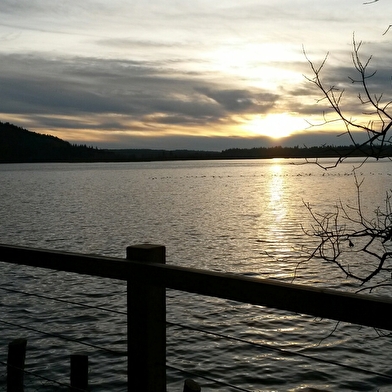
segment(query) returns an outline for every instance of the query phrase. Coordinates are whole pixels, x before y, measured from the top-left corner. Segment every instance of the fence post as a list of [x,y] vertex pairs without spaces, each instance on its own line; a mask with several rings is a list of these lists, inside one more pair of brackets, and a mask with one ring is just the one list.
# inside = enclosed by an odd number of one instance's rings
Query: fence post
[[[166,289],[162,286],[152,285],[145,281],[127,280],[127,317],[128,339],[128,391],[149,392],[166,392]],[[160,245],[144,244],[127,247],[127,259],[147,263],[165,263],[165,247]]]
[[70,391],[89,391],[88,380],[88,356],[80,354],[72,354],[70,357],[70,387],[71,385]]
[[26,350],[27,340],[22,338],[16,339],[9,343],[8,348],[7,371],[7,392],[24,392],[24,370]]
[[193,380],[191,379],[186,379],[184,383],[184,385],[183,392],[201,392],[201,388],[199,384]]

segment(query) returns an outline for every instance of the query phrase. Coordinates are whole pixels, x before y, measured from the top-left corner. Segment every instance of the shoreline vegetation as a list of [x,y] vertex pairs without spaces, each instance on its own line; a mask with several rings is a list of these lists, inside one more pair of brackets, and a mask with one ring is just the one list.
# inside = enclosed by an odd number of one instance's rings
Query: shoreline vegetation
[[[221,151],[177,150],[145,149],[101,149],[84,145],[72,144],[54,136],[35,133],[9,123],[0,122],[0,163],[28,163],[61,162],[131,162],[154,161],[232,159],[261,159],[284,158],[334,158],[343,156],[364,157],[368,154],[365,149],[359,150],[354,146],[333,146],[329,145],[308,147],[284,147],[280,146],[251,148],[247,149],[233,148]],[[382,157],[392,156],[392,147],[385,150],[384,146]]]

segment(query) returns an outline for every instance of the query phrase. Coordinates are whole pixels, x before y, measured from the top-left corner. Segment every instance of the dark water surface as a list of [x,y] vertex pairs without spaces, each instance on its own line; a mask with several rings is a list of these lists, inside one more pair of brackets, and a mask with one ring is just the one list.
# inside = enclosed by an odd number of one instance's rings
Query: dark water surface
[[[305,260],[300,246],[314,247],[313,239],[304,235],[301,226],[308,227],[312,222],[302,201],[310,202],[319,212],[333,211],[340,198],[345,204],[354,205],[357,197],[352,170],[354,160],[327,172],[314,165],[298,165],[286,160],[161,162],[110,164],[28,164],[0,165],[0,243],[123,257],[128,245],[149,242],[167,246],[167,263],[219,271],[227,271],[291,282],[299,262]],[[311,318],[279,311],[168,290],[168,324],[168,391],[179,391],[183,380],[189,376],[172,368],[194,372],[204,391],[236,390],[218,381],[253,391],[292,391],[312,387],[343,391],[392,390],[392,382],[376,373],[391,374],[392,339],[379,336],[373,329]],[[13,338],[23,336],[28,338],[27,368],[62,382],[68,382],[68,356],[73,351],[89,353],[92,391],[126,391],[126,358],[94,348],[43,336],[34,330],[38,329],[126,353],[126,315],[56,302],[12,292],[16,290],[78,302],[122,312],[126,311],[124,283],[1,264],[1,300],[2,314],[0,359],[5,361],[7,344]],[[386,190],[391,188],[390,163],[371,162],[360,168],[357,175],[365,181],[361,188],[365,212],[371,212],[377,204],[383,204]],[[354,290],[354,284],[328,265],[314,262],[304,264],[297,274],[297,283],[349,290]],[[53,384],[27,376],[26,390],[53,390]],[[208,331],[216,335],[181,328],[178,323]],[[347,367],[362,368],[375,373],[355,372]],[[17,330],[12,323],[28,326],[30,330]],[[232,336],[237,340],[222,339],[221,335]],[[323,361],[310,360],[309,355]],[[216,380],[203,379],[202,375]],[[336,366],[335,361],[346,367]]]

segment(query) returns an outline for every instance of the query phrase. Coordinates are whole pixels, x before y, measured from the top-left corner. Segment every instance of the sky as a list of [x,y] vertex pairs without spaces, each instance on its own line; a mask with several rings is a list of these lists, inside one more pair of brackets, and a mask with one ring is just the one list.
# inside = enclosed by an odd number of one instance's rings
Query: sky
[[323,113],[334,119],[319,91],[306,78],[313,77],[306,56],[317,66],[329,52],[322,74],[326,82],[346,90],[342,106],[347,114],[359,122],[367,121],[358,103],[356,86],[351,85],[349,78],[355,76],[351,56],[353,39],[364,42],[361,50],[364,60],[372,54],[371,70],[378,70],[369,83],[374,94],[384,93],[385,101],[391,93],[392,61],[392,31],[383,34],[392,22],[392,2],[381,0],[368,4],[362,0],[329,0],[324,2],[311,0],[222,0],[215,2],[208,0],[83,0],[0,0],[0,121],[12,123],[35,132],[54,135],[70,142],[106,148],[137,148],[215,150],[269,146],[309,146],[327,144],[341,145],[349,143],[340,123],[323,124]]

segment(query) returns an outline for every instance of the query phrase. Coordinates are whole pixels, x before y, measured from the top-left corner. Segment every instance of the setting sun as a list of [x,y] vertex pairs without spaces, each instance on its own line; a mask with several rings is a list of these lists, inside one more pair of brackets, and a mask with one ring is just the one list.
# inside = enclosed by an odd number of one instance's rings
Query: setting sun
[[252,133],[269,137],[274,139],[278,139],[287,137],[298,131],[305,129],[307,125],[306,121],[300,118],[294,117],[287,113],[281,113],[279,114],[270,114],[265,117],[257,116],[248,121],[244,126],[247,131]]

